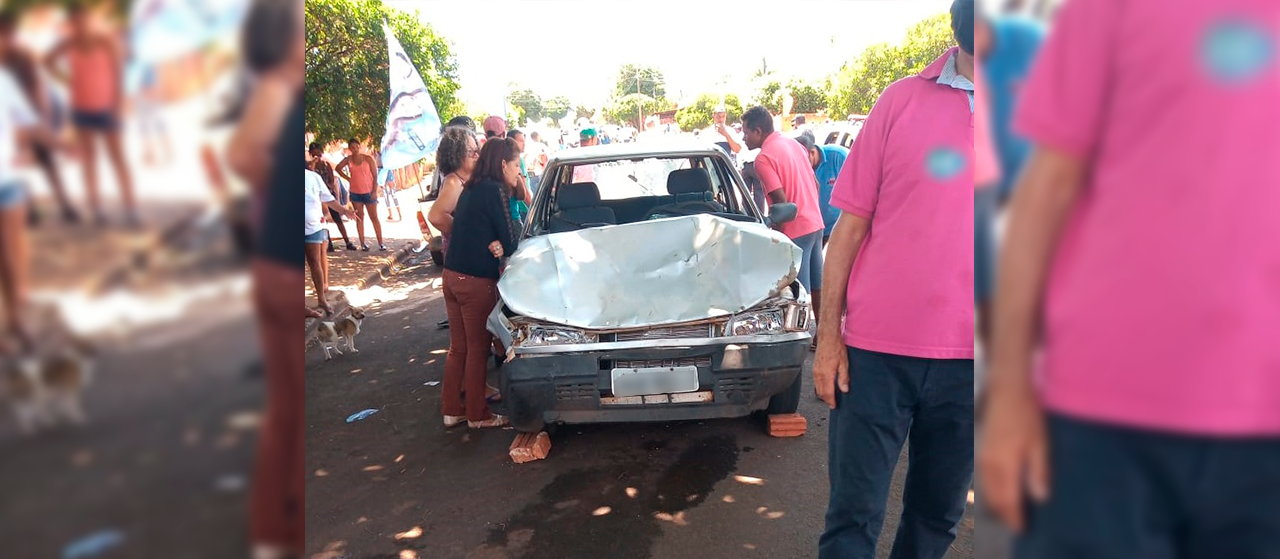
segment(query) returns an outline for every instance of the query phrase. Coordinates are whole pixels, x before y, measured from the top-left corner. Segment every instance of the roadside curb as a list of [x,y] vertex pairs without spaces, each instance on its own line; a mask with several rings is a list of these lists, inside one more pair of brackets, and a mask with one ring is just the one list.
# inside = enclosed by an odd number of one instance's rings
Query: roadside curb
[[415,243],[411,241],[400,247],[390,256],[382,260],[366,277],[358,279],[355,284],[357,289],[362,290],[378,284],[382,281],[390,277],[399,266],[402,263],[412,254],[415,247]]
[[[356,281],[355,286],[359,291],[376,285],[393,275],[400,265],[414,253],[415,243],[410,241],[397,250],[390,256],[381,260],[370,273]],[[345,293],[341,290],[335,289],[330,292],[329,298],[334,310],[332,317],[325,319],[306,319],[304,326],[304,350],[314,347],[318,341],[318,329],[321,323],[326,320],[331,321],[339,320],[349,315],[350,305]]]

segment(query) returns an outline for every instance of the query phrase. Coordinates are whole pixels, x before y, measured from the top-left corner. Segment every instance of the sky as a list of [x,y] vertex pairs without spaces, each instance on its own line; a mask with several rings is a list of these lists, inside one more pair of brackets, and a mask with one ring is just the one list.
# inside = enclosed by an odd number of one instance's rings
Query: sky
[[561,95],[596,108],[607,102],[621,65],[631,63],[654,66],[665,73],[667,97],[679,101],[681,96],[723,90],[747,93],[749,81],[764,60],[782,77],[796,76],[820,81],[871,44],[900,41],[910,26],[925,18],[948,11],[951,0],[792,0],[785,1],[667,0],[383,0],[389,6],[411,13],[417,11],[421,20],[451,42],[458,61],[461,85],[460,96],[474,112],[502,113],[511,82],[531,89],[544,99]]

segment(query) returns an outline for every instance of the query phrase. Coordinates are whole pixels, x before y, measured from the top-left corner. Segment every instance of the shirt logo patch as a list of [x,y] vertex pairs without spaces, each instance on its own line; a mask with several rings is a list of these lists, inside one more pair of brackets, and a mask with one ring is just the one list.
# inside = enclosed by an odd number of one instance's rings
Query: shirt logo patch
[[1210,76],[1222,82],[1233,85],[1248,81],[1261,75],[1276,58],[1276,39],[1267,30],[1252,22],[1238,19],[1231,19],[1219,22],[1209,27],[1201,41],[1201,63]]
[[931,150],[926,157],[925,163],[928,175],[933,179],[942,182],[954,179],[965,169],[967,161],[963,154],[950,147],[938,147]]

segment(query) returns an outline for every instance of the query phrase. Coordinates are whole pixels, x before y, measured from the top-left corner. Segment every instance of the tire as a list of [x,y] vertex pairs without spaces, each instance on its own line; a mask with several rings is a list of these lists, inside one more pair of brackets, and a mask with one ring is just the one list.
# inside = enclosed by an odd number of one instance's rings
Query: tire
[[430,254],[431,254],[431,258],[434,264],[439,267],[443,267],[444,260],[444,256],[442,252],[433,250]]
[[771,397],[767,408],[765,411],[766,415],[790,414],[795,413],[798,409],[803,376],[803,369],[798,372],[794,381],[785,391]]

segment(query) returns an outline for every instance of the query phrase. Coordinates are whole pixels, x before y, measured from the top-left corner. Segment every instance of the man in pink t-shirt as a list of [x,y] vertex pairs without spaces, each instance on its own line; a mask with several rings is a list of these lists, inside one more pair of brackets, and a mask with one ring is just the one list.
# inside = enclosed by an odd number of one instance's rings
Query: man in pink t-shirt
[[827,246],[826,286],[847,288],[845,298],[829,297],[818,326],[818,350],[814,364],[814,384],[819,397],[831,407],[829,429],[830,500],[818,551],[821,559],[874,558],[892,475],[904,443],[911,442],[902,517],[891,557],[940,559],[948,552],[965,509],[973,472],[974,286],[974,215],[973,0],[956,0],[952,7],[952,29],[960,48],[950,48],[919,74],[895,82],[881,94],[854,143],[834,186],[830,203],[842,211]]
[[803,252],[798,281],[811,294],[815,310],[820,312],[823,263],[822,241],[824,225],[818,202],[818,186],[810,164],[808,153],[799,143],[774,131],[773,117],[765,107],[758,106],[748,109],[742,116],[744,142],[749,150],[760,150],[754,161],[755,171],[771,204],[794,203],[797,207],[797,216],[792,220],[776,227],[800,247]]
[[1021,557],[1044,559],[1072,557],[1277,557],[1280,549],[1280,218],[1280,126],[1280,5],[1274,0],[1191,1],[1187,0],[1070,0],[1059,11],[1054,28],[1022,92],[1014,127],[1036,145],[1015,192],[999,284],[981,465],[983,502],[1023,537],[1018,544]]

